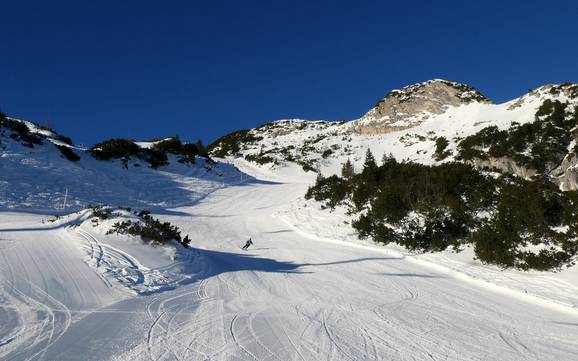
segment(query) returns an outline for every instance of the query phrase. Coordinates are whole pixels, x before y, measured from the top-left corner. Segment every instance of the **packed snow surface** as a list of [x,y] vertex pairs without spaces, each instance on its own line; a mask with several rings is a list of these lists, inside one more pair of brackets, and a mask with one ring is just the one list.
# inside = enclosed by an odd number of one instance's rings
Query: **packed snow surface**
[[[399,251],[351,242],[339,214],[331,215],[301,201],[310,180],[299,176],[289,168],[273,175],[265,168],[256,169],[246,163],[238,163],[240,169],[256,177],[205,188],[206,182],[199,182],[194,204],[157,210],[155,216],[171,222],[192,238],[191,249],[152,247],[130,237],[105,234],[106,224],[93,225],[85,211],[54,219],[49,215],[10,210],[0,212],[0,360],[393,360],[575,360],[578,349],[578,311],[556,298],[566,290],[535,296],[517,288],[515,281],[497,284],[483,278],[486,267],[472,268],[476,275],[468,275],[432,259],[409,256]],[[191,176],[174,174],[176,181],[190,180],[182,191],[195,191]],[[249,236],[255,243],[246,253],[239,248]],[[150,192],[160,190],[154,182]]]

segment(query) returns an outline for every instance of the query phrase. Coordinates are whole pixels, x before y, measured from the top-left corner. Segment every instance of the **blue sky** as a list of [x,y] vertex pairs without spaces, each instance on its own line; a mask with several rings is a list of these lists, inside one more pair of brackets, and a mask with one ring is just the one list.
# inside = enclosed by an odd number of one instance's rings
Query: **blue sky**
[[349,1],[26,1],[2,1],[0,28],[0,109],[10,115],[48,124],[86,146],[110,137],[148,138],[176,134],[185,140],[203,139],[205,143],[234,130],[251,127],[282,118],[342,120],[358,118],[391,89],[433,78],[445,78],[470,84],[496,102],[506,101],[544,83],[569,81],[578,82],[578,4],[571,1]]

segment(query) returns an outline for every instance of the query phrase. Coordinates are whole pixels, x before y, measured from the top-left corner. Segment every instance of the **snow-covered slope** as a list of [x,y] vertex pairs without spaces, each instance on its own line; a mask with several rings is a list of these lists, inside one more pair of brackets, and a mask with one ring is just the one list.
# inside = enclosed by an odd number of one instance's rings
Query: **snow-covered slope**
[[[435,137],[446,136],[454,150],[458,139],[491,124],[505,129],[513,122],[532,122],[537,108],[548,98],[577,102],[571,86],[546,86],[506,104],[492,105],[467,87],[457,92],[445,88],[443,96],[457,97],[459,104],[434,103],[426,120],[420,110],[396,123],[397,130],[371,134],[359,130],[359,124],[372,126],[369,118],[340,123],[293,120],[277,122],[227,138],[213,146],[213,152],[228,155],[224,164],[198,158],[194,165],[170,153],[167,164],[154,169],[140,157],[97,161],[91,154],[55,133],[24,122],[28,133],[41,137],[41,143],[3,127],[0,132],[0,359],[5,360],[400,360],[572,360],[576,358],[578,283],[575,267],[559,273],[506,271],[474,261],[469,250],[416,256],[401,249],[358,242],[343,208],[331,213],[302,198],[317,174],[301,169],[318,168],[325,174],[338,172],[342,162],[349,157],[359,167],[367,148],[375,152],[432,165]],[[178,226],[191,240],[190,248],[148,246],[135,237],[105,234],[117,218],[95,223],[83,209],[89,202],[153,209],[154,216]],[[396,101],[420,100],[421,85],[407,92],[400,90]],[[54,144],[73,150],[81,159],[72,162]],[[247,253],[239,248],[249,236],[255,244]],[[143,142],[139,148],[153,149],[157,142]],[[428,82],[425,91],[436,89],[439,81]],[[120,212],[119,219],[131,219],[132,214]],[[61,210],[67,188],[68,208]],[[55,219],[45,213],[69,214]],[[391,122],[381,116],[373,120]]]
[[[197,157],[195,163],[179,161],[180,157],[174,154],[167,154],[168,164],[155,169],[145,160],[135,157],[123,159],[97,160],[87,149],[61,141],[66,138],[51,131],[42,129],[33,123],[25,121],[11,120],[26,125],[31,135],[38,136],[39,144],[29,143],[14,135],[19,133],[7,127],[0,126],[0,208],[25,209],[63,210],[66,196],[66,210],[71,211],[80,209],[90,204],[109,204],[140,208],[171,207],[187,204],[197,201],[211,191],[229,184],[247,180],[233,167],[227,164],[213,162],[202,157]],[[69,149],[81,158],[76,161],[68,160],[55,145]],[[150,148],[155,142],[139,143],[144,150]]]
[[[211,193],[201,203],[169,210],[158,216],[178,226],[194,240],[190,268],[182,271],[191,278],[177,288],[135,293],[126,285],[146,287],[143,274],[163,271],[176,264],[163,251],[151,247],[139,248],[135,241],[106,236],[85,222],[79,227],[64,227],[75,217],[61,219],[63,223],[42,223],[44,217],[21,213],[2,213],[0,220],[0,259],[4,268],[0,276],[0,358],[10,360],[78,360],[80,354],[84,360],[462,360],[573,360],[578,349],[576,345],[578,315],[574,309],[466,278],[457,273],[406,257],[396,251],[331,242],[319,242],[318,238],[294,228],[281,215],[289,204],[301,197],[307,184],[263,180],[253,183],[226,187]],[[249,235],[256,243],[247,253],[238,248]],[[126,272],[110,272],[115,265]]]

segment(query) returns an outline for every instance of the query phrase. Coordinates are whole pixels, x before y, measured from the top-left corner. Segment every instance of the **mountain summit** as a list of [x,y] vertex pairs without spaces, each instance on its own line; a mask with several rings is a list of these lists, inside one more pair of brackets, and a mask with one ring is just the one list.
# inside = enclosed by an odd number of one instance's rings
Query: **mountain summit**
[[434,115],[443,113],[451,106],[458,106],[474,102],[491,103],[491,101],[471,86],[451,81],[439,79],[435,79],[407,86],[399,90],[392,90],[358,121],[355,127],[356,131],[363,134],[385,133],[415,126]]

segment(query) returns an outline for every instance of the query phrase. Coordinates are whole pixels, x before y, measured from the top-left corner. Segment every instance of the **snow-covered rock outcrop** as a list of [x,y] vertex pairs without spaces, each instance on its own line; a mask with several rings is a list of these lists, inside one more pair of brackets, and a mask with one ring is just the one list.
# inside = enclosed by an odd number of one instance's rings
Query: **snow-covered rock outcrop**
[[488,104],[492,102],[470,86],[447,80],[436,79],[408,86],[398,90],[393,90],[377,103],[375,107],[368,112],[354,124],[353,129],[362,134],[380,134],[405,129],[418,125],[432,116],[444,113],[450,107],[455,107],[476,102]]

